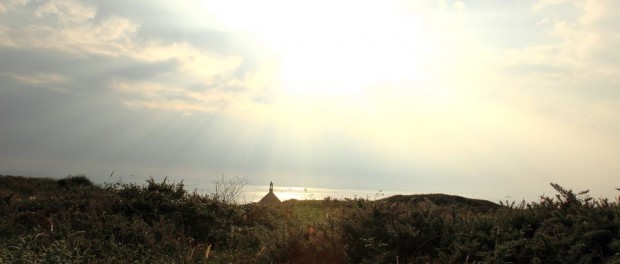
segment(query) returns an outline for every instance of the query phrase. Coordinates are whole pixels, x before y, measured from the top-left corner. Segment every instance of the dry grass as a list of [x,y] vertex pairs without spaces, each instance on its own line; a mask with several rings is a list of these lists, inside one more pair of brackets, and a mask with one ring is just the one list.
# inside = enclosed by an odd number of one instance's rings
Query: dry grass
[[[252,204],[241,205],[211,196],[187,192],[182,184],[151,180],[144,186],[132,184],[92,185],[85,177],[78,180],[67,178],[63,183],[49,179],[0,176],[0,188],[5,194],[0,209],[0,263],[131,263],[349,263],[471,263],[476,262],[519,263],[600,263],[620,261],[620,208],[617,201],[597,200],[587,197],[587,192],[575,193],[553,184],[558,193],[556,197],[542,197],[541,202],[495,205],[482,201],[464,200],[460,197],[438,195],[398,197],[376,200],[365,199],[310,201],[291,201],[275,207]],[[18,200],[8,199],[6,193],[15,193],[23,198]]]

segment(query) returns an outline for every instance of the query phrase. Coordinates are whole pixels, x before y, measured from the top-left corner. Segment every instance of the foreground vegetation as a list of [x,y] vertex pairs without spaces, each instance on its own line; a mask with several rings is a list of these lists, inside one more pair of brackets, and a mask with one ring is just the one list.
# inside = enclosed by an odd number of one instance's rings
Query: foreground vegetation
[[439,194],[431,195],[395,196],[377,200],[360,199],[309,201],[288,201],[279,206],[270,207],[257,204],[238,205],[221,195],[202,195],[187,192],[182,183],[158,182],[151,180],[145,186],[130,184],[95,185],[83,176],[55,180],[8,176],[0,176],[0,263],[266,263],[570,263],[620,263],[620,207],[617,201],[589,198],[586,192],[577,193],[552,183],[558,194],[554,197],[541,197],[540,203],[500,204]]

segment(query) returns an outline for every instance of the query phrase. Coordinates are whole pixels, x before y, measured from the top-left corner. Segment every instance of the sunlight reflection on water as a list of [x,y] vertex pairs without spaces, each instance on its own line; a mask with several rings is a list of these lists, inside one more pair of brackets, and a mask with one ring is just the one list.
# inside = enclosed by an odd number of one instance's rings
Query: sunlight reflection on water
[[[376,190],[362,190],[340,189],[311,188],[288,186],[274,186],[274,194],[282,201],[293,199],[302,200],[322,200],[328,197],[335,199],[357,198],[379,199],[398,194],[410,194],[412,193],[395,192]],[[246,185],[243,189],[243,194],[240,198],[239,203],[248,203],[257,202],[268,193],[269,189],[267,185],[262,186],[252,185]],[[191,192],[195,190],[200,194],[212,194],[214,189],[213,184],[186,184],[186,189]]]
[[[401,191],[372,190],[356,189],[335,189],[306,187],[284,186],[274,186],[274,194],[282,201],[294,199],[301,200],[322,200],[328,197],[335,199],[342,200],[346,198],[363,198],[371,200],[375,200],[384,198],[395,195],[409,195],[414,194],[437,193],[439,192],[417,192],[411,191],[407,192]],[[269,185],[247,185],[243,187],[242,193],[237,201],[242,204],[257,202],[269,192]],[[184,187],[189,193],[196,192],[201,195],[213,195],[216,186],[212,183],[203,183],[188,181],[183,181]],[[446,194],[457,195],[468,198],[479,199],[485,199],[497,203],[500,201],[515,201],[519,202],[523,199],[516,200],[511,197],[492,197],[490,198],[478,197],[474,194],[448,193]],[[141,180],[133,179],[130,181],[120,179],[111,183],[118,183],[127,184],[131,183],[139,185],[146,185],[146,180]],[[171,180],[167,183],[178,183],[179,181],[175,180]],[[536,200],[525,200],[529,202]]]
[[[387,192],[380,190],[361,190],[339,189],[312,188],[296,187],[276,187],[274,189],[274,194],[282,201],[293,199],[302,200],[322,200],[328,197],[335,199],[355,198],[358,197],[372,199],[379,199],[398,194],[402,194],[402,192],[399,193],[395,192]],[[268,193],[268,186],[246,186],[244,189],[244,196],[241,202],[256,202]]]

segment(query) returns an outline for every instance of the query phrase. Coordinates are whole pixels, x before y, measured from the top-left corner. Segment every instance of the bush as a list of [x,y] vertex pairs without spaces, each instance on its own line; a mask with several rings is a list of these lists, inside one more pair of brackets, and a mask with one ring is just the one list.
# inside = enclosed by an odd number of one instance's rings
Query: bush
[[77,175],[73,176],[69,175],[66,178],[60,179],[57,182],[58,186],[64,188],[69,188],[81,186],[85,187],[94,185],[92,183],[86,176],[82,175]]
[[[139,263],[310,263],[575,263],[612,263],[620,261],[620,208],[617,201],[590,198],[587,191],[576,193],[555,184],[551,184],[558,194],[553,197],[542,197],[538,203],[504,203],[497,205],[488,202],[438,194],[392,197],[378,200],[362,199],[311,201],[287,201],[278,206],[264,206],[260,204],[238,204],[220,194],[212,196],[186,192],[183,183],[149,180],[146,185],[124,184],[93,185],[84,175],[58,180],[0,176],[3,190],[23,197],[12,202],[0,204],[0,263],[42,262]],[[34,196],[21,196],[27,192]]]

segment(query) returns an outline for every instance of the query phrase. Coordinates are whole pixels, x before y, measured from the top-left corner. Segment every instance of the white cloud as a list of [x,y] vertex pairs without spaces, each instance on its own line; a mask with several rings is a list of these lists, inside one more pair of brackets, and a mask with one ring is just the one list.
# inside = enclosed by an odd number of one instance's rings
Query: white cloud
[[[128,19],[120,17],[110,17],[95,22],[96,8],[71,0],[52,0],[36,7],[32,14],[35,16],[28,20],[30,24],[25,26],[6,27],[1,32],[0,45],[24,48],[47,49],[59,50],[63,52],[85,56],[90,54],[114,56],[131,53],[133,42],[132,37],[139,27],[139,25]],[[49,18],[53,19],[50,24]]]
[[242,64],[242,58],[237,56],[226,56],[211,52],[198,49],[190,44],[185,42],[181,43],[163,44],[153,42],[144,45],[138,49],[134,50],[131,54],[126,54],[126,56],[131,56],[144,61],[150,62],[165,61],[173,59],[180,62],[180,72],[194,79],[198,82],[206,84],[212,83],[217,76],[229,76]]
[[15,8],[19,7],[24,6],[27,4],[28,4],[29,0],[4,0],[3,3],[0,3],[0,15],[8,13],[10,11]]
[[57,74],[43,73],[38,73],[34,74],[27,75],[15,74],[11,75],[19,81],[24,83],[36,85],[48,84],[59,83],[65,82],[69,80],[69,78],[65,76]]
[[[134,90],[128,91],[143,98],[140,104],[134,101],[130,105],[152,108],[164,108],[169,110],[190,111],[213,111],[217,108],[212,103],[239,99],[230,97],[224,92],[206,92],[202,94],[180,88],[185,85],[202,85],[212,90],[225,89],[229,87],[245,87],[257,79],[241,80],[233,75],[243,62],[242,57],[225,55],[199,48],[186,41],[173,42],[139,38],[136,33],[141,29],[139,24],[127,18],[116,16],[95,18],[97,14],[97,8],[72,0],[51,0],[34,7],[33,16],[27,20],[30,24],[19,27],[0,26],[0,46],[8,46],[21,49],[41,49],[57,51],[73,56],[85,57],[102,56],[112,59],[119,58],[135,60],[146,64],[172,61],[176,62],[177,68],[167,72],[169,80],[162,80],[160,87],[150,83],[131,83],[142,90]],[[21,82],[40,83],[57,80],[49,76],[16,76]],[[248,78],[255,78],[253,74],[248,74]],[[119,91],[128,92],[122,89],[115,89]],[[165,97],[178,98],[173,100]]]
[[10,29],[5,33],[11,41],[1,43],[5,45],[17,46],[23,48],[53,49],[72,54],[83,56],[91,55],[118,56],[127,53],[131,50],[132,46],[129,35],[136,31],[137,26],[126,19],[118,18],[111,18],[96,24],[77,25],[70,27],[59,28],[43,25],[30,25],[20,29]]
[[218,112],[232,100],[235,95],[219,90],[195,91],[189,90],[182,87],[171,84],[165,84],[153,82],[129,82],[117,81],[112,84],[112,88],[117,91],[135,96],[137,98],[124,100],[125,104],[131,107],[157,109],[180,112],[187,114],[195,112]]
[[[553,17],[556,13],[553,6],[567,1],[540,1],[533,7],[544,6],[545,10],[538,11],[547,17],[536,25],[545,26],[550,25],[549,34],[557,40],[553,43],[545,43],[511,51],[507,61],[514,65],[546,65],[555,68],[562,68],[566,70],[562,73],[558,72],[532,72],[540,77],[535,83],[546,83],[550,82],[567,85],[579,82],[583,83],[594,82],[601,79],[609,81],[614,80],[620,81],[620,77],[615,73],[620,72],[620,56],[614,57],[616,47],[620,46],[620,34],[616,29],[620,24],[620,19],[612,12],[620,7],[620,2],[611,0],[605,1],[588,1],[581,5],[576,5],[580,13],[576,19],[570,20],[560,17]],[[614,60],[610,64],[609,60]]]
[[41,17],[47,15],[52,15],[56,17],[60,23],[78,23],[85,22],[94,18],[97,12],[96,8],[82,4],[76,1],[70,0],[51,0],[40,6],[33,12],[36,17]]
[[[256,141],[283,156],[300,156],[292,164],[301,164],[316,157],[317,171],[333,171],[332,160],[337,162],[376,160],[375,168],[394,168],[404,174],[417,175],[414,167],[420,166],[458,180],[478,183],[490,178],[479,178],[481,174],[498,176],[497,181],[525,182],[521,186],[505,183],[506,188],[518,193],[552,177],[575,186],[580,175],[595,174],[610,175],[617,170],[620,98],[612,93],[591,92],[599,83],[620,85],[617,62],[613,62],[617,40],[617,20],[611,13],[619,9],[613,1],[587,1],[582,4],[566,1],[538,1],[534,7],[511,3],[508,11],[498,1],[495,10],[488,6],[481,10],[465,1],[445,0],[407,1],[413,9],[393,11],[390,7],[379,12],[370,5],[365,9],[347,13],[348,4],[318,21],[311,20],[325,8],[313,2],[314,12],[287,14],[298,19],[300,27],[279,24],[278,14],[259,22],[264,12],[246,11],[255,16],[244,20],[264,32],[272,29],[261,25],[274,25],[285,29],[272,34],[295,54],[290,57],[297,69],[287,67],[291,74],[302,74],[302,84],[335,76],[333,83],[372,80],[360,93],[333,93],[334,86],[325,88],[323,97],[289,96],[277,93],[280,61],[267,59],[271,54],[249,58],[245,56],[260,49],[249,44],[253,50],[242,50],[226,40],[217,44],[225,53],[204,48],[221,39],[212,35],[189,38],[184,33],[200,31],[205,24],[196,25],[177,13],[170,18],[184,21],[164,29],[132,14],[129,18],[107,9],[127,7],[107,6],[104,14],[95,6],[80,1],[54,0],[32,2],[19,12],[20,21],[8,21],[0,26],[0,45],[32,61],[24,66],[16,62],[25,71],[0,73],[11,83],[19,82],[42,87],[75,87],[75,82],[109,88],[91,102],[119,100],[129,107],[158,111],[131,111],[115,107],[116,117],[98,118],[111,111],[101,111],[101,116],[85,115],[93,124],[130,117],[131,122],[149,115],[178,117],[179,113],[190,115],[201,121],[214,112],[226,123],[234,123],[225,131],[242,131],[243,137],[222,133],[213,142]],[[347,141],[365,151],[349,151],[362,154],[371,153],[382,159],[349,158],[337,146],[317,147]],[[522,38],[529,38],[509,51],[485,42],[485,38]],[[158,126],[143,127],[145,135],[162,127],[191,131],[166,122]],[[23,7],[2,0],[2,6],[12,19],[14,9]],[[178,133],[167,133],[160,142],[178,142]],[[60,74],[33,67],[34,60],[47,69],[58,65]],[[245,18],[233,3],[230,8],[234,20]],[[493,23],[509,34],[498,35],[487,27]],[[217,164],[209,157],[184,149],[186,153]],[[252,143],[231,152],[252,153]],[[89,103],[79,103],[75,109],[98,108]],[[238,34],[221,25],[221,35]],[[188,137],[191,145],[211,146],[197,143],[193,135]],[[269,104],[256,103],[262,97],[270,99],[274,98]],[[546,31],[549,36],[525,37]],[[138,140],[127,140],[129,146],[135,147]],[[80,66],[59,64],[63,62],[77,62]],[[598,97],[590,101],[582,100],[584,96]],[[255,123],[257,129],[248,129],[248,123]],[[223,152],[222,157],[240,160]],[[216,124],[203,130],[220,129]],[[200,121],[183,124],[201,126]],[[604,177],[593,178],[602,185]],[[472,12],[456,12],[463,7]],[[38,55],[51,56],[38,61]],[[409,184],[415,181],[397,181]]]
[[40,72],[29,74],[21,74],[2,72],[0,76],[5,76],[16,80],[22,83],[34,86],[43,89],[58,92],[65,93],[69,93],[70,91],[62,86],[72,80],[68,77],[63,75],[52,73],[46,73]]
[[[616,89],[620,84],[620,57],[616,56],[615,47],[620,46],[620,38],[615,29],[620,24],[620,20],[612,13],[618,2],[611,1],[589,1],[579,6],[577,16],[573,18],[561,17],[556,9],[561,7],[553,5],[547,5],[537,13],[548,18],[540,26],[548,29],[548,34],[553,37],[547,43],[539,43],[520,49],[510,50],[501,56],[504,60],[504,66],[520,68],[524,71],[506,73],[503,78],[504,84],[502,90],[505,94],[505,105],[525,114],[528,120],[541,120],[540,124],[530,125],[523,121],[522,125],[534,129],[545,129],[532,133],[536,138],[525,138],[515,134],[523,143],[531,146],[531,153],[544,153],[540,159],[548,163],[536,165],[547,175],[555,175],[558,179],[572,174],[572,179],[562,179],[571,184],[593,185],[581,179],[580,175],[596,175],[603,181],[609,178],[612,171],[618,168],[608,157],[618,156],[617,146],[620,145],[618,138],[620,134],[620,96]],[[598,153],[583,157],[578,153]],[[547,138],[540,143],[537,138]]]

